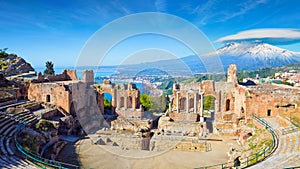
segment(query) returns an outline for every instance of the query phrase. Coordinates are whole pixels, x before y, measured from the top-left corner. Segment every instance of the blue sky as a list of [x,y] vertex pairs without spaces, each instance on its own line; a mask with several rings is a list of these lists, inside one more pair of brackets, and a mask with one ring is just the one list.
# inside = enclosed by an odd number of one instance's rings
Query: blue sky
[[[35,67],[43,67],[45,62],[49,60],[53,61],[56,67],[63,66],[73,66],[77,60],[81,50],[89,38],[98,30],[118,18],[137,13],[146,12],[161,12],[177,16],[190,22],[200,29],[204,34],[212,43],[215,48],[220,48],[223,44],[219,41],[215,41],[227,36],[237,34],[240,32],[256,29],[269,30],[270,28],[277,29],[286,29],[299,31],[300,27],[300,1],[296,0],[260,0],[256,1],[250,0],[225,0],[193,1],[179,0],[175,1],[157,0],[132,0],[128,1],[122,0],[94,0],[89,1],[81,0],[67,0],[63,1],[55,0],[50,1],[44,0],[0,0],[0,48],[9,48],[9,52],[15,53],[26,59]],[[147,40],[148,48],[160,46],[173,52],[171,47],[178,42],[152,36],[158,40]],[[300,45],[297,39],[291,43],[285,45],[273,43],[275,45],[294,51],[300,52]],[[183,57],[191,52],[183,48],[177,52],[175,51],[181,48],[173,47],[177,57]],[[137,38],[136,41],[128,44],[140,43],[143,40]],[[107,60],[113,62],[112,54]],[[150,38],[147,35],[145,39]]]

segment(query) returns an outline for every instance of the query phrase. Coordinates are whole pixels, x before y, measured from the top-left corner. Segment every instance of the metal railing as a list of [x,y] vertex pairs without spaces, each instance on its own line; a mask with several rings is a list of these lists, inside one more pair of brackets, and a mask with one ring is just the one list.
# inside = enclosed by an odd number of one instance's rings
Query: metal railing
[[222,169],[231,168],[235,168],[233,167],[240,168],[245,168],[253,165],[258,163],[258,162],[262,161],[272,154],[276,149],[278,145],[278,137],[276,133],[267,122],[266,122],[255,115],[253,115],[253,119],[254,119],[264,126],[271,134],[272,136],[272,140],[271,144],[262,151],[255,153],[245,158],[241,159],[240,160],[240,164],[238,165],[236,165],[234,161],[225,163],[208,166],[202,167],[197,168],[199,169],[220,168]]
[[[21,145],[19,143],[17,140],[17,137],[18,133],[16,133],[14,137],[15,143],[15,144],[17,148],[22,154],[26,156],[26,159],[34,163],[35,164],[40,164],[51,167],[62,169],[77,168],[75,169],[83,168],[83,167],[71,164],[61,162],[54,160],[47,159],[42,157],[35,153],[26,149]],[[46,169],[48,167],[43,167],[40,165],[37,166],[40,168]]]
[[290,113],[290,117],[288,119],[295,127],[300,128],[299,123],[300,123],[298,118],[294,117],[293,118],[293,114],[296,114],[294,113]]
[[26,149],[21,145],[19,143],[17,139],[17,136],[21,130],[22,131],[26,126],[28,124],[24,121],[14,117],[6,113],[2,112],[0,112],[0,113],[13,120],[18,121],[18,126],[17,124],[18,131],[14,136],[15,144],[18,150],[24,155],[25,155],[27,160],[28,160],[40,168],[46,169],[46,167],[42,167],[42,166],[38,164],[42,164],[46,166],[62,169],[77,168],[75,169],[83,168],[85,167],[78,166],[57,161],[44,158],[35,153],[30,151]]

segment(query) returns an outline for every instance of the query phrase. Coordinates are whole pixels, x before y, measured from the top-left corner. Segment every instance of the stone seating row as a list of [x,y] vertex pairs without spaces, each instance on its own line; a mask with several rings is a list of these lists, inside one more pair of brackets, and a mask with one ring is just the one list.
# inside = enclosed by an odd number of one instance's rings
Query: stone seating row
[[283,168],[300,166],[300,149],[299,145],[300,136],[300,132],[293,132],[295,133],[290,133],[279,137],[279,142],[278,147],[276,151],[271,157],[260,163],[249,168]]
[[35,166],[16,156],[13,146],[14,146],[13,141],[14,143],[14,135],[17,131],[17,121],[8,117],[1,115],[0,118],[1,123],[0,124],[1,128],[0,129],[0,137],[1,135],[0,142],[0,168],[19,168],[17,169],[24,168],[36,168]]

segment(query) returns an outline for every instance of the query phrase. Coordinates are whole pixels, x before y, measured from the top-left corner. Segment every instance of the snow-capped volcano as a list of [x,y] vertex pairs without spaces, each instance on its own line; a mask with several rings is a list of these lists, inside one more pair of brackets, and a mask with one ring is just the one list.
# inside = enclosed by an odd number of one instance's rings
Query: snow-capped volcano
[[218,54],[225,68],[230,64],[234,63],[237,64],[240,70],[259,69],[257,68],[272,67],[279,66],[296,63],[300,61],[300,53],[296,52],[289,51],[266,43],[230,43],[225,46],[219,49],[215,52],[207,54],[206,56],[210,56]]
[[128,74],[130,69],[134,73],[138,72],[147,68],[156,68],[163,71],[170,73],[168,74],[189,75],[193,73],[204,73],[208,72],[207,68],[209,65],[204,65],[202,58],[207,60],[206,64],[213,64],[209,66],[219,70],[219,68],[215,68],[214,65],[218,66],[219,60],[216,60],[218,55],[223,65],[223,70],[227,70],[228,66],[231,64],[236,64],[239,71],[244,70],[255,70],[261,68],[282,66],[295,63],[300,62],[300,53],[290,51],[264,43],[230,43],[214,52],[210,53],[200,56],[196,55],[192,55],[181,58],[176,59],[164,60],[133,65],[123,65],[121,69]]

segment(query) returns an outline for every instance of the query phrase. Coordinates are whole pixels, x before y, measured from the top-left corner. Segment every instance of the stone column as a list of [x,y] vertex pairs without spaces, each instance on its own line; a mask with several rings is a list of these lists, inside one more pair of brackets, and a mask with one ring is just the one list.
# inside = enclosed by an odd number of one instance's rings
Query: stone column
[[131,103],[132,101],[132,107],[134,111],[136,108],[136,97],[132,97]]
[[179,113],[179,92],[177,92],[176,95],[176,100],[177,104],[176,105],[177,113]]
[[189,93],[186,93],[186,113],[189,113]]
[[200,105],[200,122],[204,122],[203,110],[204,106],[203,108],[204,96],[203,97],[204,93],[205,92],[200,92],[200,100],[201,98],[200,102],[201,100]]
[[124,108],[127,109],[128,107],[128,101],[127,103],[128,98],[128,94],[125,94],[124,99]]
[[119,95],[116,94],[117,105],[116,103],[117,110],[118,109],[122,108],[120,107],[121,103],[121,97],[120,99]]
[[116,92],[117,94],[116,89],[112,89],[112,105],[113,107],[117,107],[118,103],[117,104],[117,99]]
[[194,93],[194,114],[198,113],[197,112],[197,93]]

